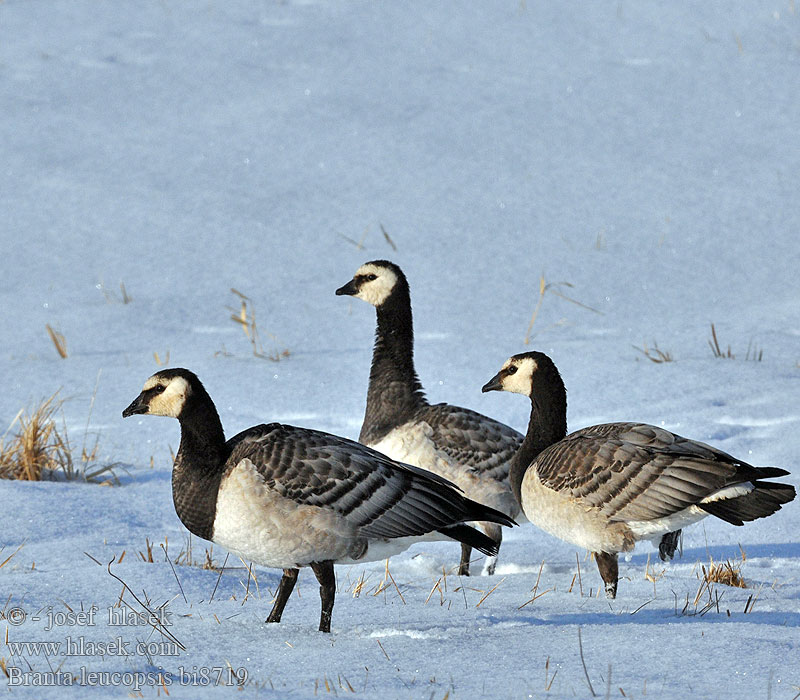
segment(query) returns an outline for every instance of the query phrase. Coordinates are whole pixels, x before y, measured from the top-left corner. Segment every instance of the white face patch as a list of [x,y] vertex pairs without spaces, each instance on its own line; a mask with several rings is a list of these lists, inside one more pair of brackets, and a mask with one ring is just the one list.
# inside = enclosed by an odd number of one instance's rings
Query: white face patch
[[163,383],[160,378],[158,374],[156,374],[147,379],[143,387],[143,392],[151,389],[155,387],[158,383]]
[[534,359],[529,357],[518,359],[510,359],[504,364],[503,369],[507,369],[512,366],[516,366],[517,370],[515,374],[506,374],[502,380],[502,387],[504,391],[530,396],[532,384],[532,375],[538,370],[538,365]]
[[[363,277],[358,292],[355,296],[375,306],[379,306],[384,303],[391,293],[395,286],[398,280],[396,273],[392,270],[388,268],[368,263],[361,266],[357,271],[355,277]],[[375,275],[376,279],[367,281],[366,276]]]
[[152,389],[158,385],[165,386],[164,392],[152,396],[148,405],[148,414],[165,416],[177,418],[180,414],[187,398],[191,392],[191,388],[188,382],[182,377],[176,377],[166,380],[157,374],[149,378],[143,388],[143,392]]

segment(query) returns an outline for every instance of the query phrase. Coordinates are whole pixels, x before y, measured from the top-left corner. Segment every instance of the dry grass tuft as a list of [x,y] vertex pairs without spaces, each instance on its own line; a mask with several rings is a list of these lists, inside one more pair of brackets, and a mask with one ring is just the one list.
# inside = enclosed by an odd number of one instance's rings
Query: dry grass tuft
[[704,565],[701,566],[702,578],[707,584],[717,583],[733,587],[744,588],[748,587],[741,575],[741,567],[744,559],[740,562],[734,562],[729,559],[722,563],[717,563],[711,557],[708,566]]
[[660,571],[656,571],[655,567],[651,569],[650,562],[651,560],[649,552],[646,564],[645,576],[644,578],[652,583],[654,590],[653,594],[655,599],[656,593],[656,585],[658,580],[664,576],[666,572],[666,568],[662,567]]
[[[153,542],[149,541],[149,538],[146,537],[145,548],[144,552],[140,551],[139,556],[143,562],[148,563],[154,563],[153,552]],[[123,551],[122,555],[118,558],[117,563],[121,563],[125,555],[125,551]]]
[[[25,543],[19,545],[13,553],[1,561],[0,562],[0,569],[6,566],[17,553],[21,550]],[[0,549],[0,556],[4,552],[5,546]]]
[[[724,563],[717,563],[709,555],[709,565],[701,565],[701,571],[695,573],[700,582],[694,601],[690,601],[688,592],[682,610],[678,611],[678,599],[675,595],[675,616],[702,616],[715,609],[717,613],[721,613],[720,605],[725,594],[724,590],[720,592],[714,588],[716,584],[732,587],[749,588],[741,575],[741,568],[746,558],[746,554],[740,545],[741,561],[727,559]],[[751,613],[760,592],[760,587],[755,593],[750,595],[745,605],[744,614]],[[725,613],[730,616],[730,609],[726,609]]]
[[[730,344],[724,352],[719,344],[714,324],[711,322],[711,338],[708,342],[713,354],[715,358],[730,359],[735,359],[736,357],[732,352]],[[763,357],[763,349],[757,347],[752,340],[749,341],[745,357],[745,361],[762,361]]]
[[364,249],[364,242],[369,231],[369,225],[364,230],[360,240],[358,241],[344,234],[337,232],[337,236],[338,235],[345,240],[353,245],[359,250]]
[[643,347],[633,346],[633,347],[654,363],[665,363],[674,361],[674,359],[670,352],[664,351],[657,347],[657,343],[653,342],[653,348],[649,348],[647,344],[643,342]]
[[[226,306],[231,312],[231,320],[240,325],[251,344],[253,356],[277,362],[290,356],[289,349],[274,349],[266,354],[259,338],[259,332],[256,323],[255,312],[252,300],[232,287],[231,292],[239,297],[241,307],[237,310]],[[277,341],[277,337],[268,332],[269,336],[273,341]]]
[[734,359],[735,357],[732,353],[729,345],[726,352],[723,352],[720,347],[717,337],[714,324],[711,322],[711,329],[712,337],[708,342],[715,357],[719,358]]
[[[321,686],[319,677],[314,679],[314,695],[317,696],[323,688],[327,694],[332,694],[338,696],[337,688],[332,677],[328,678],[327,674],[324,674]],[[344,691],[355,694],[357,692],[346,677],[341,673],[337,674],[338,688]],[[238,683],[241,688],[243,681]]]
[[550,588],[540,593],[538,590],[545,561],[542,560],[537,577],[536,582],[531,592],[534,595],[528,600],[517,608],[519,610],[536,601],[540,597],[552,591],[555,591],[555,587]]
[[[370,226],[368,225],[364,229],[360,239],[358,240],[337,231],[338,236],[357,248],[359,250],[366,249],[364,244],[368,234],[370,233]],[[380,221],[378,225],[382,234],[384,240],[395,252],[399,249],[396,244],[382,223]]]
[[604,234],[604,231],[600,231],[597,235],[594,248],[599,251],[602,251],[606,250],[606,242]]
[[128,304],[132,301],[132,297],[127,292],[124,282],[121,280],[119,285],[121,298],[119,300],[115,293],[107,288],[102,280],[95,286],[103,293],[105,299],[108,304],[118,303],[120,301],[124,304]]
[[[55,471],[65,462],[64,443],[58,432],[54,418],[56,411],[61,406],[56,393],[41,403],[31,412],[19,411],[0,443],[0,478],[34,481],[40,481],[45,470]],[[20,426],[16,433],[8,439],[8,433],[17,422]]]
[[177,565],[197,567],[207,570],[212,570],[216,571],[221,569],[220,565],[213,560],[213,544],[209,547],[204,547],[204,554],[202,560],[198,560],[194,558],[192,543],[192,536],[189,534],[185,545],[173,561]]
[[46,329],[52,342],[61,358],[65,359],[68,357],[65,337],[59,332],[55,330],[48,324],[46,324]]
[[499,581],[487,592],[482,596],[478,602],[475,607],[478,608],[501,584],[505,581],[506,577],[504,577]]
[[749,360],[761,362],[763,358],[763,349],[757,347],[752,340],[748,342],[748,346],[745,357],[745,360]]
[[[0,478],[33,481],[56,478],[59,474],[68,480],[82,480],[108,485],[118,482],[113,471],[117,464],[97,464],[98,441],[88,448],[86,441],[89,432],[85,433],[79,461],[73,457],[73,449],[69,441],[62,414],[62,428],[58,428],[55,417],[63,403],[57,392],[30,411],[21,410],[17,415],[0,441]],[[9,437],[9,433],[14,427],[18,423],[18,430]]]
[[[594,313],[602,315],[603,312],[596,309],[568,296],[558,289],[563,287],[572,288],[572,284],[568,282],[546,282],[544,276],[540,276],[539,295],[526,332],[523,344],[528,345],[531,339],[531,334],[543,302],[545,294],[548,292],[578,306]],[[566,321],[563,319],[554,325],[559,325]]]
[[385,240],[391,247],[396,253],[397,249],[396,245],[384,227],[382,223],[379,224],[380,228]]
[[555,679],[558,673],[558,669],[556,669],[552,676],[549,676],[550,660],[549,655],[546,660],[545,667],[545,677],[544,690],[549,693]]
[[[167,559],[176,565],[203,568],[201,569],[219,571],[222,567],[213,559],[213,546],[205,548],[202,559],[195,558],[192,535],[188,534],[184,545],[176,556],[170,557],[168,549],[168,538],[164,537],[164,542],[157,545],[146,537],[144,551],[140,550],[138,554],[140,560],[145,563],[155,563],[154,548],[160,547]],[[118,558],[117,563],[121,563],[124,553]]]

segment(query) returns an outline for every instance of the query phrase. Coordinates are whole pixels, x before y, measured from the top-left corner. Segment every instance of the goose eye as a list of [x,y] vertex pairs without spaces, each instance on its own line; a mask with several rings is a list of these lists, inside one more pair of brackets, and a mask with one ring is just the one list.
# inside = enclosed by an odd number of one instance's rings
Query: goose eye
[[507,375],[512,375],[516,373],[517,371],[517,367],[512,365],[513,366],[508,367],[506,371]]
[[373,281],[377,279],[377,275],[375,274],[369,274],[366,276],[366,280],[369,281]]
[[158,394],[158,393],[162,393],[166,388],[166,386],[164,385],[156,385],[154,388],[154,392]]

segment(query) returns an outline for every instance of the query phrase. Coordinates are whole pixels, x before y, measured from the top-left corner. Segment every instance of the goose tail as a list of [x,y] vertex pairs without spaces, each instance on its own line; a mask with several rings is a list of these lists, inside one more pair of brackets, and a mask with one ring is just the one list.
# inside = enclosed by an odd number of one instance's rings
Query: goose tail
[[[734,525],[740,526],[747,522],[769,516],[781,509],[783,505],[792,501],[796,495],[795,487],[791,485],[757,480],[752,482],[755,488],[750,492],[733,498],[719,500],[698,504],[706,512]],[[776,468],[774,472],[784,472],[780,474],[768,474],[767,476],[779,476],[787,473]]]

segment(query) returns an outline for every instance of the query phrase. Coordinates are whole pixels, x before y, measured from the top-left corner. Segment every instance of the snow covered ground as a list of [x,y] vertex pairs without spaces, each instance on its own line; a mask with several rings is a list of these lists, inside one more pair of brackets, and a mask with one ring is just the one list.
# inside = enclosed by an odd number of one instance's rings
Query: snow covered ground
[[[685,532],[682,558],[663,566],[643,544],[624,562],[617,601],[597,597],[599,575],[585,553],[524,525],[507,533],[496,577],[456,578],[457,544],[420,545],[390,562],[391,581],[380,564],[339,568],[332,635],[317,633],[317,581],[305,570],[280,625],[263,624],[280,574],[229,559],[225,573],[169,563],[188,543],[170,498],[170,452],[179,444],[176,422],[120,417],[160,360],[196,371],[216,401],[228,436],[257,422],[286,421],[356,438],[362,418],[375,315],[366,304],[333,296],[364,260],[389,257],[408,273],[415,312],[417,368],[430,399],[469,406],[525,430],[529,404],[519,396],[479,393],[507,357],[528,347],[551,353],[568,384],[570,428],[626,418],[651,422],[708,442],[754,463],[786,467],[800,486],[800,208],[797,203],[800,42],[800,8],[791,0],[581,3],[510,0],[503,2],[223,2],[6,0],[0,4],[0,303],[2,311],[0,430],[22,409],[60,389],[71,442],[98,435],[101,462],[119,461],[120,488],[84,484],[0,482],[0,565],[0,658],[34,682],[76,677],[74,688],[9,686],[9,693],[40,697],[207,697],[237,688],[231,667],[247,677],[242,696],[480,697],[795,698],[800,692],[800,509],[795,501],[771,518],[738,528],[709,519]],[[241,304],[231,287],[249,296],[265,351],[290,353],[277,362],[256,358],[228,308]],[[739,562],[748,588],[702,587],[697,573],[710,560]],[[131,610],[166,605],[168,638],[131,618],[116,626],[121,584]],[[711,322],[736,359],[716,359],[709,348]],[[44,325],[65,335],[69,357],[58,358]],[[542,278],[551,283],[525,345]],[[675,361],[656,365],[637,348],[669,352]],[[194,539],[192,557],[202,565],[207,543]],[[18,646],[22,642],[57,642],[56,648]],[[141,561],[149,540],[154,562]]]

